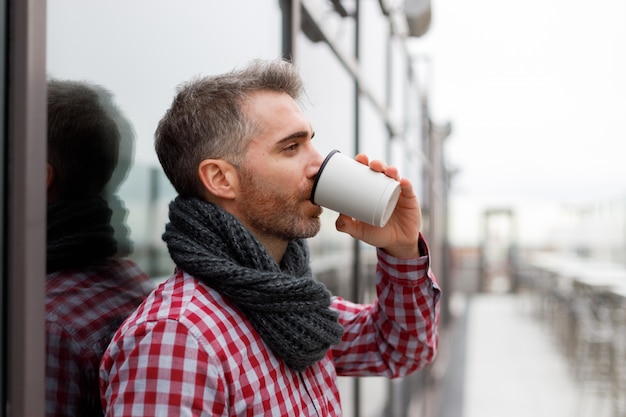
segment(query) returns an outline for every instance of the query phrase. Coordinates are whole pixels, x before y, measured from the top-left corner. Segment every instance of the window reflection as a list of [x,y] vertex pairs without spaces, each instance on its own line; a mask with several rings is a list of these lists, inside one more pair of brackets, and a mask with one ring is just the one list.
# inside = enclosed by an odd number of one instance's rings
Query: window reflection
[[[102,414],[99,396],[98,369],[101,356],[119,325],[143,300],[153,288],[153,283],[134,262],[126,258],[131,248],[124,220],[125,210],[123,203],[114,193],[126,175],[133,146],[132,130],[130,124],[115,105],[111,94],[103,87],[85,82],[50,80],[48,84],[48,157],[46,183],[47,187],[46,306],[46,416],[96,416]],[[120,156],[120,148],[127,152]]]
[[86,2],[79,0],[48,2],[47,19],[47,68],[50,76],[63,79],[88,80],[104,85],[114,94],[117,102],[132,125],[135,139],[133,153],[120,148],[120,159],[126,158],[130,164],[128,174],[117,192],[125,206],[125,230],[116,231],[127,234],[131,258],[154,279],[169,275],[173,267],[161,238],[166,221],[167,206],[175,195],[157,160],[153,147],[154,129],[168,107],[179,83],[197,75],[224,72],[255,58],[281,56],[281,15],[279,1],[263,0],[226,2],[188,1],[183,4],[166,0],[138,0],[130,2],[119,0]]

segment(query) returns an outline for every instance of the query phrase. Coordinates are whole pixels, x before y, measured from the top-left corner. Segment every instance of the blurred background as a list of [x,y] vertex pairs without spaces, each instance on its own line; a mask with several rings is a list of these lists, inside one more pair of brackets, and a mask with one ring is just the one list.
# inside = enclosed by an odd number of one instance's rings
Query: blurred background
[[[343,408],[346,416],[480,417],[499,416],[626,416],[625,314],[626,282],[626,76],[626,1],[530,0],[525,2],[440,0],[191,0],[180,2],[166,0],[50,0],[25,11],[45,23],[45,72],[48,77],[91,81],[110,89],[133,129],[133,139],[122,157],[132,165],[123,185],[115,193],[122,201],[120,234],[128,234],[130,256],[157,281],[169,275],[173,267],[161,238],[167,218],[167,204],[176,196],[161,170],[153,148],[153,133],[180,83],[195,76],[228,71],[255,58],[285,57],[294,61],[303,75],[308,95],[302,107],[316,129],[316,144],[322,154],[336,148],[347,154],[362,152],[395,165],[414,183],[424,214],[423,232],[431,248],[431,265],[443,290],[439,354],[433,365],[407,378],[390,381],[377,378],[341,378]],[[374,250],[336,232],[333,224],[337,214],[326,210],[320,234],[311,240],[314,273],[336,294],[364,303],[372,299]]]

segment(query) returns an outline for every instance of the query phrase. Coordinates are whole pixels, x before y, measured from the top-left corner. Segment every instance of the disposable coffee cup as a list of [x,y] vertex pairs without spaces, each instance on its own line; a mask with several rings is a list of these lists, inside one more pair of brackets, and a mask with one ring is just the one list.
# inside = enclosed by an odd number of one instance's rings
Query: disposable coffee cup
[[368,166],[342,154],[337,150],[333,150],[328,154],[323,162],[315,180],[311,197],[313,203],[373,225],[383,227],[389,220],[394,210],[400,195],[400,183],[382,173],[371,170]]

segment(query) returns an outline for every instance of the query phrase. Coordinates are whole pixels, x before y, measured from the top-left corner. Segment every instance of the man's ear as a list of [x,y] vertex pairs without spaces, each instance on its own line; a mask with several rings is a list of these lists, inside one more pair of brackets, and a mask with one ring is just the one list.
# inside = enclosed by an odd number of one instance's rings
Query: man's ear
[[46,170],[46,186],[47,190],[49,190],[54,180],[55,175],[54,174],[54,169],[50,163],[47,163]]
[[221,159],[206,159],[201,162],[198,169],[198,175],[205,189],[211,194],[219,198],[226,199],[231,199],[235,198],[238,185],[238,176],[235,167],[228,162]]

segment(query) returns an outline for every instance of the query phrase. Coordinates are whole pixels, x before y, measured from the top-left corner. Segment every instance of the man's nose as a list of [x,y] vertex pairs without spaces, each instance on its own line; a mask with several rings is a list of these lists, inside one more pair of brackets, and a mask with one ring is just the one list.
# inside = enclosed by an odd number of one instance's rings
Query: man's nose
[[317,175],[319,171],[324,160],[324,156],[320,154],[318,150],[314,148],[312,150],[312,157],[310,165],[309,163],[310,170],[309,175],[311,178],[315,178]]

